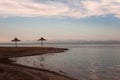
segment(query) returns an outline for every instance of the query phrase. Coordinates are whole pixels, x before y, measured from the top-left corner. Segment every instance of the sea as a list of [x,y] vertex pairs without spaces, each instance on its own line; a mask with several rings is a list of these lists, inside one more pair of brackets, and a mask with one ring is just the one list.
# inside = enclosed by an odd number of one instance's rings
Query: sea
[[[43,46],[48,47],[53,47],[64,48],[68,48],[69,50],[61,53],[47,54],[43,55],[29,56],[25,57],[21,57],[9,58],[15,61],[14,63],[26,66],[38,68],[41,68],[56,72],[60,74],[64,75],[80,80],[120,80],[120,44],[78,44],[68,44],[62,43],[64,44],[46,44]],[[39,47],[41,45],[37,44],[39,45],[37,45],[35,44],[30,46],[35,46]]]

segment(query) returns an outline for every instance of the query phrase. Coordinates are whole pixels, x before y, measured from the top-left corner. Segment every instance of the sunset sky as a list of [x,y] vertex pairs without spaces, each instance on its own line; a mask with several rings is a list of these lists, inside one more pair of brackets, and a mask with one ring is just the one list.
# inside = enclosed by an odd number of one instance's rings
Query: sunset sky
[[120,35],[119,37],[120,31],[120,0],[0,0],[0,42],[8,42],[15,37],[18,37],[24,41],[32,40],[36,40],[42,36],[48,39],[49,40],[120,40]]

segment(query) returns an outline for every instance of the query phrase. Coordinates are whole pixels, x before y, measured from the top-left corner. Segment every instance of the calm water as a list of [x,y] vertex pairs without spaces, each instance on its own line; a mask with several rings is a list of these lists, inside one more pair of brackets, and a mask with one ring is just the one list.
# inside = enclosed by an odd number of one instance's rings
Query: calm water
[[33,67],[49,69],[50,70],[55,71],[61,74],[73,77],[74,78],[81,80],[120,80],[120,45],[89,45],[71,44],[62,44],[56,45],[58,44],[54,45],[48,45],[46,46],[61,47],[69,48],[70,50],[66,52],[62,53],[52,54],[41,55],[35,56],[26,57],[12,58],[12,59],[16,61],[17,64],[20,64]]

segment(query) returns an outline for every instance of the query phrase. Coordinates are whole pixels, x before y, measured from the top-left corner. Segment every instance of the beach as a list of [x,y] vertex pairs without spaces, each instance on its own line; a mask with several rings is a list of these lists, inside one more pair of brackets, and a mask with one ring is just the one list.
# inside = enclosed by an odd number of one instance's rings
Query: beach
[[18,57],[26,56],[39,55],[46,54],[50,53],[48,54],[57,53],[63,52],[69,49],[64,48],[60,48],[46,47],[45,48],[41,47],[16,47],[18,48],[14,47],[0,47],[0,58],[5,58]]
[[45,69],[41,69],[29,67],[24,66],[16,64],[13,64],[11,60],[7,59],[9,58],[16,57],[28,56],[39,55],[47,54],[58,53],[63,52],[69,49],[63,48],[58,48],[44,47],[46,48],[40,47],[16,47],[18,48],[12,47],[0,47],[0,59],[1,57],[0,62],[0,80],[75,80],[75,79],[65,76],[66,75],[61,75],[52,71],[46,70]]

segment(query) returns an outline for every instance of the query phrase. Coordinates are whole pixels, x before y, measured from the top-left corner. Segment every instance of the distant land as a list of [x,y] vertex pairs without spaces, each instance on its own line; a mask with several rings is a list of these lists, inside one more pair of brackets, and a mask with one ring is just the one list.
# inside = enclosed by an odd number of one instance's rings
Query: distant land
[[[97,41],[93,40],[89,41],[79,40],[57,40],[53,41],[47,41],[43,43],[46,44],[120,44],[120,41],[110,40],[102,40],[98,41],[97,39]],[[22,42],[22,41],[17,44],[24,45],[31,45],[40,44],[40,42],[34,41],[24,41]],[[3,42],[3,44],[1,41],[0,45],[12,45],[15,43],[11,42],[5,42],[7,43]]]

